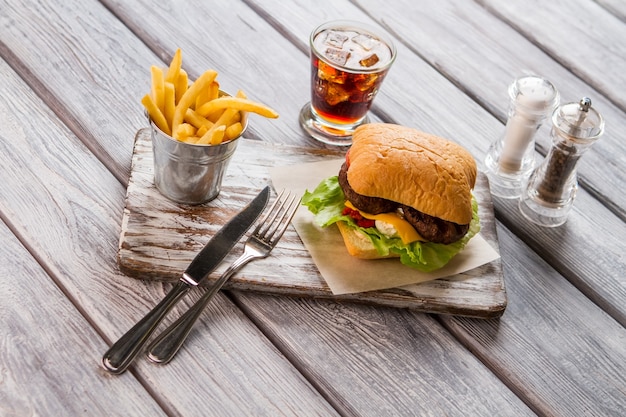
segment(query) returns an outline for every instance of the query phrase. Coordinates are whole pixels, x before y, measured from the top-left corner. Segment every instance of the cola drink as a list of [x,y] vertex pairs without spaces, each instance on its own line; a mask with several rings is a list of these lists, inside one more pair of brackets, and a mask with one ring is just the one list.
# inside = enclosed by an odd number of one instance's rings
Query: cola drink
[[352,131],[363,122],[381,85],[395,58],[396,53],[395,48],[388,38],[384,38],[365,26],[349,22],[331,22],[320,27],[311,34],[311,98],[310,109],[302,109],[310,113],[310,124],[318,130],[324,131],[326,135],[344,136],[348,138],[348,145]]

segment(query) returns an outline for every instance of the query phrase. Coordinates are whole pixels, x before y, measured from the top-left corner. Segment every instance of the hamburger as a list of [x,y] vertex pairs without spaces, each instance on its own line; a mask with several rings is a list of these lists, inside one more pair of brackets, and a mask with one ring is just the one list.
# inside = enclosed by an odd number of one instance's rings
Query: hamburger
[[472,194],[477,174],[476,162],[470,153],[461,146],[445,139],[397,124],[363,124],[353,133],[353,142],[337,175],[323,180],[313,192],[306,191],[302,202],[315,216],[315,221],[321,228],[336,224],[340,231],[349,254],[361,259],[374,259],[398,257],[403,264],[427,272],[440,268],[456,255],[479,230],[478,205]]

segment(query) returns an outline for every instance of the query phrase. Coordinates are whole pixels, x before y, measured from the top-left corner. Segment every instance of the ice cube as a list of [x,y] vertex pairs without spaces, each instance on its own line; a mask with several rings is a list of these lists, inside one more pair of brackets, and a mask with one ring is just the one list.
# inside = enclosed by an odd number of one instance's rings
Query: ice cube
[[318,66],[318,78],[337,84],[344,84],[347,76],[345,72],[336,69],[330,65],[323,62],[324,61],[319,61]]
[[374,53],[368,57],[364,58],[359,61],[360,65],[364,67],[370,67],[378,63],[379,59],[378,55]]
[[341,66],[345,65],[350,56],[350,52],[337,49],[333,48],[328,48],[325,52],[325,57],[333,63]]
[[368,35],[364,34],[358,34],[352,38],[352,41],[356,43],[361,46],[361,47],[367,51],[369,51],[373,48],[380,43],[380,41]]
[[326,37],[324,43],[331,46],[341,49],[345,42],[350,38],[342,32],[336,32],[331,30],[327,32]]
[[360,74],[355,76],[353,80],[355,85],[358,90],[364,92],[370,90],[375,84],[378,78],[378,74]]
[[350,95],[342,86],[337,84],[329,83],[327,87],[326,94],[325,98],[327,103],[332,106],[349,100]]

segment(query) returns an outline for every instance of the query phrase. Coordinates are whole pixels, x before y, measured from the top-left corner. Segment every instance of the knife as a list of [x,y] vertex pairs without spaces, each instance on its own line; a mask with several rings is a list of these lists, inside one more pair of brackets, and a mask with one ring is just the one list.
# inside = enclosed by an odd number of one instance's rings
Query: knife
[[165,316],[170,310],[190,289],[203,281],[220,263],[227,254],[257,219],[266,206],[269,199],[270,187],[266,186],[254,199],[251,203],[240,212],[218,231],[192,261],[177,283],[157,306],[153,308],[150,312],[126,333],[103,355],[102,362],[105,369],[114,374],[119,374],[123,373],[145,345],[149,338]]

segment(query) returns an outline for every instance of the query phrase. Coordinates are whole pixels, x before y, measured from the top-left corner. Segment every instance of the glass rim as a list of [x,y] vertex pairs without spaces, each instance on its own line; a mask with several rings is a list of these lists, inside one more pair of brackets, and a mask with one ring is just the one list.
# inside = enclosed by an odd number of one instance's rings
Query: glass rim
[[[363,22],[348,20],[333,20],[321,24],[312,31],[309,38],[310,51],[316,55],[320,60],[338,70],[355,74],[365,74],[382,72],[389,69],[396,59],[397,54],[397,50],[391,37],[385,30]],[[389,60],[383,65],[372,68],[363,68],[359,69],[348,67],[343,65],[339,65],[329,60],[315,48],[314,41],[315,37],[322,31],[331,28],[352,29],[364,32],[384,42],[390,50],[391,56]]]

